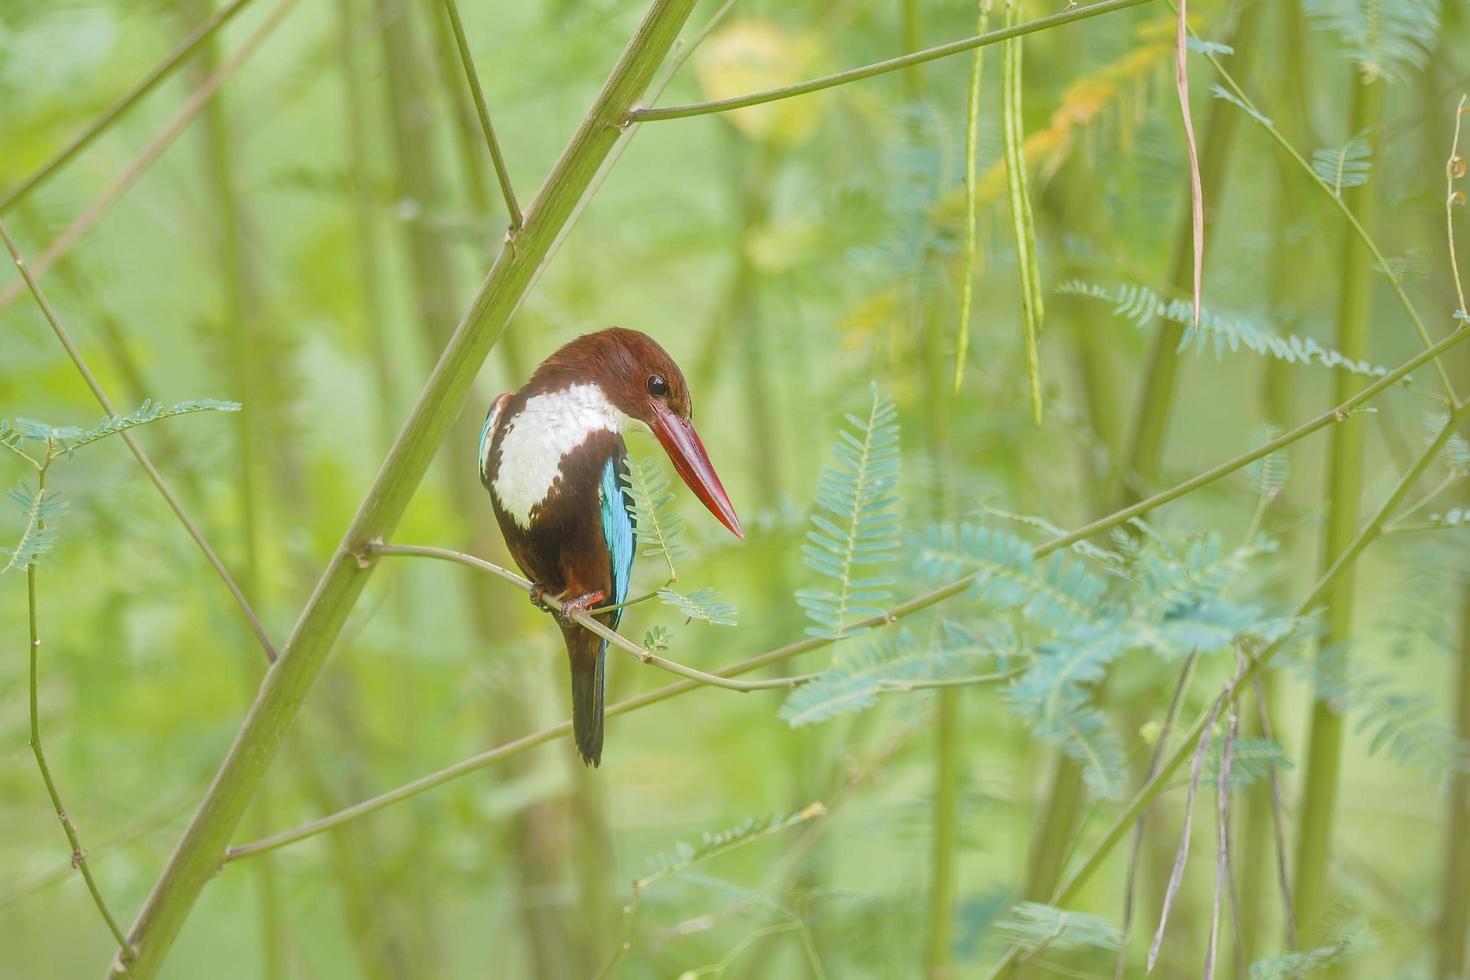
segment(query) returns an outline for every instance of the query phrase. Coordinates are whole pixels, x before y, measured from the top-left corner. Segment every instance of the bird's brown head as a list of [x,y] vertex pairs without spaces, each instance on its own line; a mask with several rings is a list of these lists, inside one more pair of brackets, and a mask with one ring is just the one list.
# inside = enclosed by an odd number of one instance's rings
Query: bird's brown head
[[682,479],[718,520],[736,536],[744,538],[740,522],[693,425],[691,397],[683,373],[669,354],[654,340],[642,332],[621,328],[610,328],[572,340],[545,361],[532,378],[531,387],[549,391],[574,383],[595,382],[620,413],[647,426],[661,442]]

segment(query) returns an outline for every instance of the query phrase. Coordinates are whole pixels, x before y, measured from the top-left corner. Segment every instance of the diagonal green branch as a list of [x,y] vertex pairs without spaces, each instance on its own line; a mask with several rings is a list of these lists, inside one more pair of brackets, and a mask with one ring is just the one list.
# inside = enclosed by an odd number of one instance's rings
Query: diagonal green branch
[[[790,689],[818,676],[811,674],[746,682],[734,681],[717,674],[710,674],[661,657],[624,637],[595,618],[593,612],[576,610],[569,616],[575,622],[637,658],[641,662],[707,685],[743,692],[772,689]],[[504,567],[465,553],[434,547],[373,544],[365,552],[366,557],[381,555],[435,558],[458,563],[496,576],[525,590],[530,590],[533,585],[530,581]],[[542,602],[554,612],[563,613],[563,602],[551,596],[542,596]]]
[[245,7],[251,0],[234,0],[202,23],[148,74],[28,177],[0,196],[0,214],[18,202],[85,148],[131,107],[143,98],[175,70],[204,42]]
[[512,234],[519,230],[523,222],[523,216],[517,201],[502,152],[491,121],[479,78],[468,44],[459,12],[455,0],[444,0],[461,60],[472,95],[481,127],[497,176],[509,216]]
[[[119,434],[162,497],[229,590],[243,613],[269,661],[274,662],[276,658],[275,648],[247,598],[148,455],[129,430]],[[0,220],[0,238],[14,261],[26,285],[67,354],[91,391],[109,417],[118,417],[118,413],[55,312],[23,258],[4,223]]]
[[664,108],[637,108],[627,114],[625,121],[631,123],[689,117],[727,111],[803,95],[903,69],[1028,34],[1046,30],[1145,3],[1151,0],[1106,0],[1089,6],[1069,8],[1063,12],[1013,26],[950,42],[898,57],[803,82],[721,100],[672,106]]
[[[1413,358],[1343,404],[1265,444],[1156,495],[1035,547],[1032,553],[1034,560],[1084,541],[1213,482],[1336,421],[1345,420],[1353,409],[1407,377],[1411,372],[1470,337],[1470,329],[1463,330]],[[501,745],[358,804],[266,839],[229,849],[226,860],[248,857],[300,841],[510,758],[571,732],[570,722],[564,722]],[[978,575],[970,574],[894,606],[884,612],[849,625],[850,632],[888,625],[970,589]],[[810,637],[754,656],[718,671],[719,677],[733,677],[784,661],[835,642],[833,637]],[[688,679],[608,706],[605,714],[610,717],[634,711],[705,686]],[[990,677],[964,679],[965,683],[989,682]]]
[[441,356],[365,498],[304,609],[274,669],[270,673],[200,805],[138,917],[130,937],[139,955],[129,974],[139,980],[156,976],[193,906],[224,857],[228,843],[372,572],[373,563],[362,557],[370,542],[390,536],[459,412],[478,370],[524,295],[536,269],[617,140],[623,115],[644,93],[692,9],[695,0],[654,0],[600,92],[529,208],[514,248],[503,248]]

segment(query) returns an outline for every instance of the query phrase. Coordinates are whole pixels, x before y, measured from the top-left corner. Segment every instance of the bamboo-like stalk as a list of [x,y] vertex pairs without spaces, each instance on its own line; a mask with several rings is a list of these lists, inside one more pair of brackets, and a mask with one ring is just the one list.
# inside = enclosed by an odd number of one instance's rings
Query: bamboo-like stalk
[[[230,347],[231,396],[252,410],[235,416],[239,532],[243,554],[240,564],[240,587],[255,607],[262,608],[261,542],[263,538],[257,470],[257,438],[262,410],[269,411],[259,396],[264,356],[271,343],[258,335],[254,283],[248,260],[247,216],[235,186],[235,149],[222,93],[205,103],[202,122],[205,180],[214,224],[218,267],[223,282],[220,328]],[[281,913],[277,870],[273,862],[264,862],[255,872],[265,978],[275,980],[285,975],[284,922]],[[199,76],[206,79],[218,72],[220,57],[216,38],[210,36],[199,48]],[[241,679],[245,705],[252,699],[259,680],[243,661]],[[251,818],[256,824],[267,827],[270,812],[268,795],[262,792]],[[196,16],[210,12],[210,0],[194,0],[187,7]]]
[[445,0],[445,5],[457,48],[473,98],[477,117],[493,164],[506,206],[512,233],[518,231],[523,221],[523,216],[515,195],[503,154],[494,130],[455,0]]
[[[1470,938],[1470,835],[1466,831],[1470,824],[1470,773],[1462,766],[1452,775],[1445,805],[1445,855],[1435,937],[1436,955],[1435,980],[1451,980],[1465,975],[1467,964],[1467,942]],[[1470,583],[1462,591],[1460,635],[1454,690],[1454,724],[1457,737],[1464,742],[1470,742]]]
[[[1295,918],[1300,927],[1308,927],[1327,902],[1328,868],[1331,858],[1342,750],[1343,718],[1327,697],[1319,692],[1313,704],[1302,782],[1302,793],[1296,852]],[[1357,419],[1333,429],[1328,466],[1328,496],[1322,555],[1323,568],[1330,567],[1351,543],[1358,518],[1363,477],[1365,420]],[[1341,254],[1335,273],[1340,286],[1336,349],[1352,360],[1366,357],[1372,282],[1370,256],[1358,238],[1344,233]],[[1332,657],[1344,656],[1352,638],[1355,575],[1350,567],[1325,594],[1321,648],[1333,650]],[[1369,132],[1368,139],[1376,144],[1383,84],[1361,77],[1353,91],[1349,132]],[[1372,228],[1376,184],[1372,182],[1344,190],[1345,201],[1366,230]],[[1362,388],[1362,377],[1349,372],[1337,372],[1333,383],[1338,400],[1345,400]]]
[[[1463,330],[1410,359],[1363,390],[1358,396],[1266,443],[1145,500],[1034,547],[1033,561],[1094,537],[1209,484],[1348,416],[1354,409],[1403,380],[1416,369],[1470,338],[1469,329]],[[568,721],[507,743],[388,792],[269,839],[231,849],[229,857],[241,857],[293,843],[437,787],[459,777],[497,763],[571,731]],[[890,624],[968,590],[978,578],[974,572],[850,625],[853,630],[865,630]],[[832,644],[833,639],[812,637],[779,647],[717,671],[721,677],[736,677]],[[701,683],[687,680],[608,706],[607,717],[631,712],[699,688]]]
[[721,112],[791,98],[908,68],[955,54],[1150,2],[1152,0],[1105,0],[1095,4],[1070,8],[1060,13],[971,37],[931,47],[917,52],[802,82],[727,99],[659,108],[637,108],[628,113],[627,122],[640,122],[687,117]]
[[[1136,818],[1164,789],[1183,763],[1191,756],[1194,746],[1211,722],[1217,707],[1224,707],[1223,701],[1231,701],[1254,680],[1283,646],[1285,640],[1278,640],[1256,655],[1232,683],[1225,697],[1200,716],[1172,754],[1115,819],[1101,839],[1049,899],[1051,904],[1061,906],[1076,896],[1081,888],[1098,870],[1114,848],[1123,840]],[[1319,578],[1307,596],[1298,604],[1295,615],[1300,616],[1316,608],[1344,572],[1352,567],[1365,548],[1376,539],[1389,519],[1459,427],[1470,417],[1470,400],[1455,409],[1434,438],[1333,563]],[[1017,960],[1021,948],[1011,945],[988,975],[994,979]],[[1460,330],[1459,337],[1470,335],[1470,330]]]
[[[1117,477],[1117,506],[1135,501],[1156,483],[1169,418],[1172,412],[1178,364],[1176,350],[1184,329],[1181,325],[1161,322],[1150,344],[1134,417]],[[1083,789],[1081,765],[1058,753],[1054,773],[1044,800],[1028,855],[1028,872],[1023,892],[1029,900],[1045,901],[1058,882],[1069,842],[1076,833]],[[1211,105],[1205,127],[1199,169],[1203,193],[1218,215],[1223,197],[1231,148],[1237,131],[1239,110],[1216,99]],[[1193,216],[1186,209],[1176,234],[1171,284],[1176,292],[1190,287],[1193,277]],[[1231,42],[1241,60],[1250,58],[1257,21],[1264,4],[1256,3],[1245,6]]]
[[645,90],[690,13],[694,0],[654,0],[597,98],[529,208],[515,249],[503,249],[439,360],[368,493],[302,613],[276,668],[270,671],[227,756],[134,925],[130,938],[140,952],[131,974],[141,980],[156,975],[180,929],[226,849],[228,842],[372,571],[355,557],[369,541],[391,534],[460,409],[478,369],[517,306],[538,265],[617,140],[619,122]]

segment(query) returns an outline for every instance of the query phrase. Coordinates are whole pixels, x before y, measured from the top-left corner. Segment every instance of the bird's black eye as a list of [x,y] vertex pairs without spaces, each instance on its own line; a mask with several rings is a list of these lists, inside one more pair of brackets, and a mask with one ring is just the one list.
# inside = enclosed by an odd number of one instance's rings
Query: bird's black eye
[[662,376],[656,375],[651,375],[647,381],[647,389],[652,396],[659,397],[664,397],[668,392],[668,384]]

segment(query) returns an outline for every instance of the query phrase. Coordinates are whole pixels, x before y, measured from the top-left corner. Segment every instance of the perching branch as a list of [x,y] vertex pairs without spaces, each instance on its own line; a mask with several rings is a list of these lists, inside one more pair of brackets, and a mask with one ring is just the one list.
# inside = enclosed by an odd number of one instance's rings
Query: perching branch
[[[38,704],[38,661],[40,644],[37,611],[37,564],[33,560],[27,567],[27,584],[29,631],[29,698],[30,744],[39,770],[55,811],[71,847],[71,865],[80,872],[99,912],[119,945],[122,960],[126,963],[134,959],[134,951],[103,898],[87,861],[87,851],[81,845],[77,831],[64,806],[44,753],[41,739]],[[48,441],[47,465],[38,466],[39,493],[44,494],[50,446]]]
[[[190,97],[148,143],[130,165],[113,181],[96,201],[70,224],[31,264],[33,274],[40,277],[89,231],[154,163],[182,132],[223,84],[237,72],[281,22],[297,0],[282,0],[231,57],[197,87]],[[9,307],[26,289],[23,283],[15,283],[0,291],[0,312]]]
[[[170,508],[234,597],[270,662],[275,662],[276,652],[261,622],[231,574],[209,544],[192,518],[186,511],[148,455],[130,432],[122,431],[120,435]],[[74,365],[106,413],[114,418],[119,414],[86,363],[77,347],[59,319],[19,251],[4,222],[0,220],[0,237],[15,263],[27,287]]]
[[[593,612],[578,610],[572,613],[570,618],[585,628],[634,656],[641,662],[707,685],[743,692],[771,689],[790,689],[814,678],[818,674],[810,674],[745,682],[732,680],[726,677],[701,671],[658,656],[626,638],[597,620]],[[531,590],[532,583],[515,572],[480,558],[460,552],[436,547],[371,544],[364,552],[365,559],[381,555],[426,557],[455,562],[492,574],[525,590]],[[563,602],[550,596],[543,596],[542,603],[558,614],[563,613]]]
[[[1052,896],[1050,904],[1062,906],[1070,900],[1100,867],[1140,814],[1163,790],[1192,751],[1191,747],[1208,727],[1215,712],[1211,709],[1201,715],[1176,749],[1119,814],[1102,838]],[[1454,432],[1470,413],[1470,401],[1457,406],[1436,436],[1332,565],[1319,579],[1293,615],[1298,618],[1313,609],[1342,572],[1353,564],[1365,548],[1377,537],[1390,516],[1437,456]],[[1277,640],[1251,659],[1244,671],[1235,678],[1228,692],[1232,701],[1284,645],[1284,637]],[[989,977],[998,977],[1020,954],[1020,948],[1012,945],[990,972]],[[1462,329],[1449,339],[1465,339],[1470,330]]]
[[507,208],[512,233],[519,230],[523,222],[523,216],[517,201],[500,146],[494,131],[477,72],[475,67],[455,0],[445,0],[445,4],[462,63],[473,98],[479,120]]
[[[1091,538],[1231,473],[1335,421],[1344,419],[1353,408],[1387,389],[1426,362],[1470,337],[1468,328],[1435,345],[1364,389],[1354,399],[1271,441],[1172,488],[1083,527],[1040,544],[1032,551],[1033,561]],[[227,849],[227,862],[286,846],[438,787],[570,733],[569,720],[506,743],[325,817],[252,843]],[[886,611],[848,625],[849,632],[871,629],[892,623],[967,590],[977,578],[973,573],[896,605]],[[736,663],[719,671],[719,677],[735,677],[834,643],[832,637],[809,637]],[[612,718],[700,688],[702,683],[687,680],[607,706],[605,716]],[[1159,770],[1164,775],[1146,785],[1156,789],[1147,799],[1136,799],[1124,825],[1124,832],[1160,788],[1169,771]],[[1178,766],[1177,758],[1166,765]]]
[[722,112],[799,96],[907,68],[959,53],[1149,2],[1149,0],[1106,0],[1086,7],[1073,7],[1054,15],[940,45],[891,59],[802,82],[731,98],[659,108],[637,108],[626,114],[624,123],[632,123],[679,118]]
[[147,75],[27,178],[0,196],[0,214],[32,191],[93,141],[125,112],[143,98],[176,69],[204,42],[245,7],[251,0],[234,0],[202,23]]

